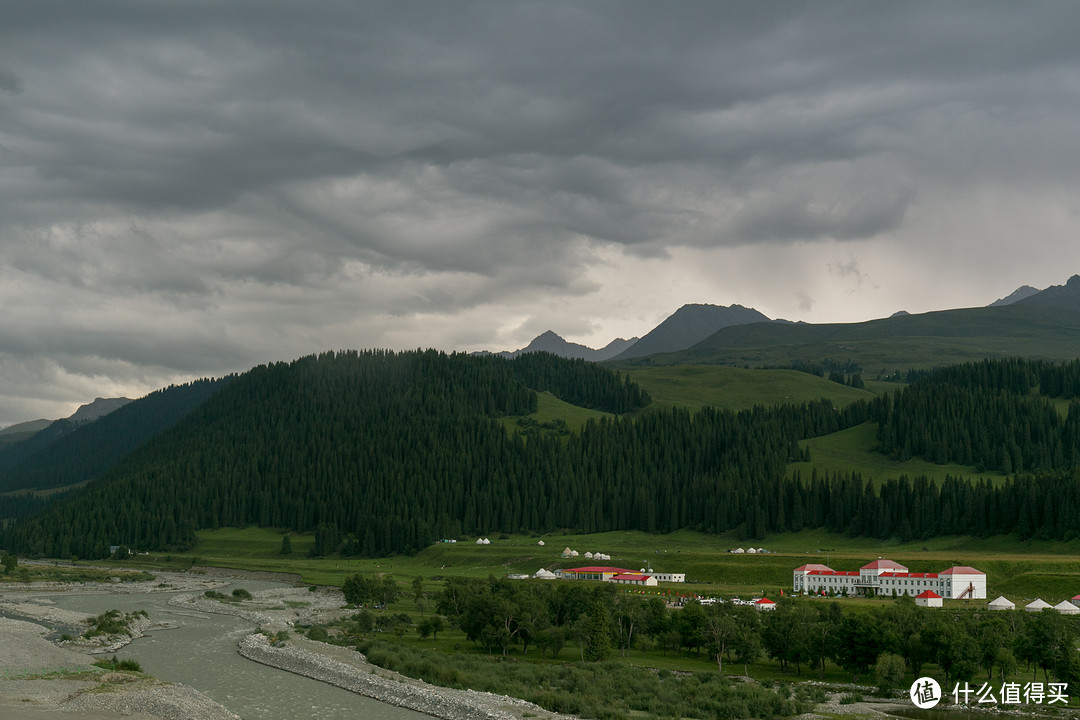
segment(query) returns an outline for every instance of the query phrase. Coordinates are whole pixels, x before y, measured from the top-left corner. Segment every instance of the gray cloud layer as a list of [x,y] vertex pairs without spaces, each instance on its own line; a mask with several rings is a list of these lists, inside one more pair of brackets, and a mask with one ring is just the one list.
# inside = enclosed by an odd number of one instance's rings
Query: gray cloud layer
[[168,382],[244,369],[255,363],[341,346],[517,347],[546,327],[601,346],[615,334],[640,333],[684,302],[741,302],[773,315],[844,320],[854,293],[861,313],[883,315],[927,297],[931,307],[988,302],[1022,284],[1061,282],[1080,265],[1075,235],[1080,145],[1080,60],[1075,49],[1080,6],[1067,3],[779,3],[273,2],[16,2],[0,24],[0,302],[0,423],[65,414],[94,395],[143,393]]

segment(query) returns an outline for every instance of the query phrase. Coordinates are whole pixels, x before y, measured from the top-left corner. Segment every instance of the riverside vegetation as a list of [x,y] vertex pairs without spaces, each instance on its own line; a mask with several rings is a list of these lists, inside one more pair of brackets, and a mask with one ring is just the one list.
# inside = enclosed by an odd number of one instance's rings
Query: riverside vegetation
[[[626,717],[769,717],[801,712],[824,699],[821,685],[785,685],[797,679],[876,685],[886,696],[923,675],[937,677],[945,688],[957,683],[1038,680],[1076,685],[1080,680],[1080,619],[1056,613],[986,612],[981,603],[933,611],[916,607],[912,598],[864,603],[782,598],[775,611],[764,613],[725,602],[706,606],[693,599],[674,609],[658,597],[647,597],[603,583],[448,579],[430,597],[432,612],[416,620],[396,607],[377,612],[365,607],[343,621],[309,629],[311,639],[356,647],[375,664],[439,685],[519,696],[549,710],[593,718]],[[351,584],[350,600],[384,598],[383,581]],[[756,676],[763,684],[732,681],[730,675]],[[413,594],[418,608],[428,608],[418,587]]]

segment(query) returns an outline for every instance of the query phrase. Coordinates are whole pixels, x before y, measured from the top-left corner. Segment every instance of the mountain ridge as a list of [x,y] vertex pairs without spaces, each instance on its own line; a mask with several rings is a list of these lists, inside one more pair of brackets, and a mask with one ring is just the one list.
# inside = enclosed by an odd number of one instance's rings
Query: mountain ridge
[[566,340],[552,330],[547,330],[536,337],[525,347],[517,350],[483,354],[491,354],[510,359],[529,352],[547,352],[568,359],[581,359],[593,362],[600,362],[614,357],[636,343],[638,338],[625,339],[621,338],[616,338],[602,348],[594,349],[582,344],[570,342]]
[[629,348],[612,359],[622,360],[644,356],[659,352],[671,352],[688,348],[717,331],[730,326],[772,321],[755,309],[736,304],[729,306],[721,306],[706,304],[687,304],[682,306]]

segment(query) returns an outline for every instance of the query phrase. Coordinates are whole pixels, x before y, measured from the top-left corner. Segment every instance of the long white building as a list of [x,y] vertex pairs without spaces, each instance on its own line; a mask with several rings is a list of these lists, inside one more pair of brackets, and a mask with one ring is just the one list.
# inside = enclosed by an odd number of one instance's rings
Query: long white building
[[970,566],[955,566],[938,573],[912,573],[903,565],[887,559],[879,559],[864,566],[857,571],[838,571],[821,564],[806,564],[795,569],[793,575],[793,589],[794,593],[813,594],[822,593],[856,595],[904,595],[917,596],[929,590],[947,599],[986,599],[986,574]]

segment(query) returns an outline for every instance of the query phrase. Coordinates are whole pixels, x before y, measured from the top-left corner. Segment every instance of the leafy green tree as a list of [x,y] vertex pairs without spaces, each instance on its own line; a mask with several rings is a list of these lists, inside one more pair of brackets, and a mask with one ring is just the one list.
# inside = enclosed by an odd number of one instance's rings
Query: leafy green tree
[[875,676],[879,688],[884,691],[891,691],[901,686],[903,682],[906,668],[905,661],[901,656],[891,653],[885,652],[878,657],[874,667]]
[[874,613],[849,613],[844,616],[837,631],[837,637],[834,649],[834,660],[845,670],[852,673],[855,682],[875,664],[882,648],[882,626]]
[[723,661],[725,654],[730,652],[741,632],[740,622],[736,617],[731,606],[715,604],[708,607],[706,613],[705,634],[710,654],[715,656],[719,674],[723,676]]
[[610,613],[607,607],[601,602],[595,602],[591,611],[583,619],[581,626],[582,656],[585,661],[598,662],[607,658],[612,650],[611,636],[612,632]]

